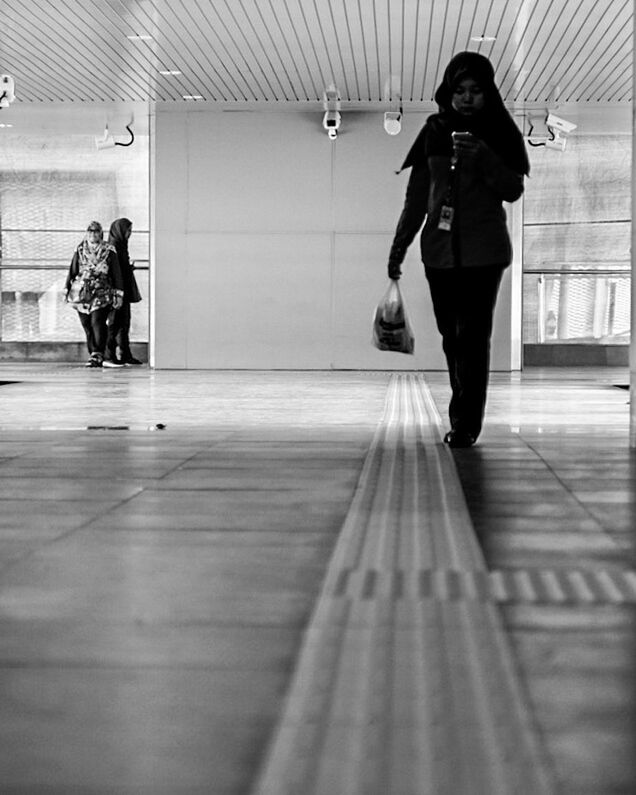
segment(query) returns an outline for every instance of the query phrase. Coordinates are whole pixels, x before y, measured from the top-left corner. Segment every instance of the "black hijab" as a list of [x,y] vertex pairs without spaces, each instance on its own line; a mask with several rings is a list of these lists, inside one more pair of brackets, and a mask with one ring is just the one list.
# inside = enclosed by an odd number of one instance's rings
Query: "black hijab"
[[[520,174],[529,174],[529,163],[522,134],[506,109],[496,84],[493,66],[487,58],[479,53],[466,51],[455,55],[446,68],[442,82],[435,92],[435,100],[439,107],[439,113],[431,116],[415,141],[404,162],[402,169],[415,165],[431,154],[452,155],[451,131],[469,131],[483,141],[500,157],[509,168]],[[453,92],[458,83],[468,77],[474,79],[483,89],[485,101],[483,110],[469,117],[458,113],[452,107]]]
[[129,266],[128,241],[128,232],[132,227],[132,222],[127,218],[118,218],[111,224],[109,232],[109,243],[115,247],[121,266],[125,267]]

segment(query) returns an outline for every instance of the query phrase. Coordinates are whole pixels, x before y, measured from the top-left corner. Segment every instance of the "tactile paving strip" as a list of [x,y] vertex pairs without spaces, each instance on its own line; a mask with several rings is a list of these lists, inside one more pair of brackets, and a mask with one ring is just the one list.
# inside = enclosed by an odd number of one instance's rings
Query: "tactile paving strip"
[[554,792],[550,774],[521,693],[496,604],[499,582],[490,578],[474,534],[450,452],[441,442],[439,419],[425,383],[418,375],[394,375],[389,385],[385,413],[374,438],[305,637],[286,704],[254,791],[258,795],[510,795],[518,792],[534,795]]
[[519,569],[480,571],[467,571],[435,569],[381,571],[376,569],[341,569],[332,595],[334,599],[364,600],[382,598],[417,600],[430,599],[441,601],[457,600],[492,601],[504,603],[564,604],[636,604],[636,572],[574,569]]

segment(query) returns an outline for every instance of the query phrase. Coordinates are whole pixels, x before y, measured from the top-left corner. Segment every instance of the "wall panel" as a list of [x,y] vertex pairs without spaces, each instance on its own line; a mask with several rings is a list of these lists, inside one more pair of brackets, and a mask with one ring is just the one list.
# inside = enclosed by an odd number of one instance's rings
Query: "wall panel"
[[[331,143],[321,126],[322,114],[297,112],[226,113],[196,109],[184,114],[158,107],[155,122],[155,366],[162,368],[444,368],[444,363],[416,240],[409,251],[402,283],[416,330],[416,357],[379,353],[370,344],[372,312],[387,286],[386,262],[392,235],[401,210],[408,173],[395,175],[425,118],[421,113],[407,116],[402,134],[393,138],[384,132],[381,113],[344,114],[342,133]],[[511,367],[509,302],[503,301],[492,363],[501,370]]]

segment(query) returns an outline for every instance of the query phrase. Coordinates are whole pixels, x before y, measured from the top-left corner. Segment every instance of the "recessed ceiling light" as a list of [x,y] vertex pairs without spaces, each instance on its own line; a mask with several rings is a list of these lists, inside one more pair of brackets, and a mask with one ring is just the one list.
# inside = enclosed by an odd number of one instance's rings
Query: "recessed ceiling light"
[[183,99],[186,100],[199,100],[203,99],[203,95],[183,95]]
[[171,75],[179,75],[183,73],[179,70],[160,70],[159,73],[166,76]]
[[8,123],[0,123],[0,128],[12,128],[13,126],[12,124]]
[[492,42],[496,41],[496,37],[492,36],[482,35],[471,36],[471,41],[476,42]]
[[127,35],[127,39],[131,40],[132,41],[145,41],[152,40],[152,36],[148,34],[130,34],[132,35]]

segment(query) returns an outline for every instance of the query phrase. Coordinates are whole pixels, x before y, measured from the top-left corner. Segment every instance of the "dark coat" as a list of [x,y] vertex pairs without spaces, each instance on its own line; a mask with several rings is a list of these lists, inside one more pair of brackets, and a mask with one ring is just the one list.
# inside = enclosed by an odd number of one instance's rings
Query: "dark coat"
[[124,296],[124,301],[130,303],[135,303],[141,301],[142,299],[134,274],[134,268],[130,260],[128,249],[128,238],[127,233],[132,227],[132,222],[126,218],[119,218],[112,223],[109,232],[108,242],[115,247],[122,275]]
[[[476,159],[458,163],[455,173],[455,184],[451,185],[451,155],[434,143],[441,139],[451,141],[451,128],[439,113],[429,118],[419,138],[424,151],[441,151],[417,159],[413,166],[407,189],[404,207],[398,223],[389,259],[395,263],[401,263],[411,242],[424,223],[421,238],[421,253],[424,265],[433,268],[471,267],[489,265],[510,265],[512,252],[503,203],[516,201],[523,193],[523,176],[510,169],[495,152],[484,143]],[[451,194],[454,211],[453,225],[450,232],[438,229],[441,208],[446,202]]]
[[[522,135],[506,108],[494,81],[495,73],[488,59],[476,52],[460,52],[452,59],[435,94],[440,112],[430,116],[411,148],[401,168],[412,168],[403,211],[399,220],[389,258],[389,271],[399,269],[408,247],[423,224],[421,239],[422,261],[429,268],[475,267],[487,265],[507,266],[511,263],[512,251],[503,203],[516,201],[523,193],[523,176],[529,173],[529,163]],[[474,78],[484,92],[485,104],[483,109],[469,117],[456,112],[452,104],[453,89],[466,77]],[[460,157],[453,172],[451,169],[454,131],[469,132],[481,143],[475,157]],[[451,207],[454,214],[450,232],[439,228],[440,212],[443,205]]]

